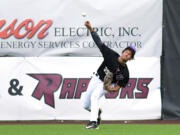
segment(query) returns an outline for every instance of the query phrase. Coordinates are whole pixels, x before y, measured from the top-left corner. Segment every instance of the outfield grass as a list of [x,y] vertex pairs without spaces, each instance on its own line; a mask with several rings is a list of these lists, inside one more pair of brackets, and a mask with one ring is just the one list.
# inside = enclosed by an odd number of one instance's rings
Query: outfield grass
[[64,125],[58,124],[60,125],[0,125],[0,135],[180,135],[180,125],[176,124],[176,125],[171,124],[155,125],[151,125],[145,124],[147,125],[138,124],[140,125],[134,124],[109,124],[101,125],[99,130],[88,130],[84,129],[84,125]]

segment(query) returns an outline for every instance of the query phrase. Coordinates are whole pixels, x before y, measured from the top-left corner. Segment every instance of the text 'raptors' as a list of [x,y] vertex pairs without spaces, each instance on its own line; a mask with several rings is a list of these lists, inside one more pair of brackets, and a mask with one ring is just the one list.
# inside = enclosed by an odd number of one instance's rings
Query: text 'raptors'
[[[55,108],[55,104],[54,99],[55,101],[54,93],[58,91],[60,88],[59,96],[59,100],[68,99],[80,99],[83,92],[85,92],[89,83],[90,79],[91,78],[63,78],[62,75],[58,74],[27,74],[38,81],[38,83],[33,92],[32,97],[33,97],[39,100],[44,96],[44,102],[51,107]],[[121,89],[119,92],[109,93],[106,94],[106,98],[111,99],[117,98],[122,99],[144,99],[148,97],[149,90],[148,86],[153,79],[154,78],[131,78],[128,83],[126,87]]]

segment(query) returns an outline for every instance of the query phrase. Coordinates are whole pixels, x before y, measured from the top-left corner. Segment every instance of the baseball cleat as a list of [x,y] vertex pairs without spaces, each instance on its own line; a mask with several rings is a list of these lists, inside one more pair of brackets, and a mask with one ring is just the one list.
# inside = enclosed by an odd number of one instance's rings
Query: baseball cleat
[[99,128],[96,122],[94,121],[89,121],[89,122],[85,128],[86,129],[99,129]]

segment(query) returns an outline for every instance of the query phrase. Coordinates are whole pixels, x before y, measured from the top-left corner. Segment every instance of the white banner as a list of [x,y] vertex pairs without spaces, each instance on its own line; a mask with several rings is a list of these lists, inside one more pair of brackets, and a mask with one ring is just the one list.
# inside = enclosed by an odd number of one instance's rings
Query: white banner
[[[0,8],[0,56],[100,56],[100,54],[91,38],[89,31],[85,28],[84,23],[87,20],[91,21],[92,25],[101,37],[103,42],[108,46],[120,53],[123,49],[129,45],[135,46],[137,50],[137,56],[144,57],[158,57],[161,55],[162,41],[162,0],[105,0],[107,1],[99,0],[50,0],[38,0],[34,1],[30,0],[5,0],[1,1]],[[85,13],[86,17],[81,16]]]
[[[88,85],[90,78],[102,62],[102,57],[39,57],[41,58],[33,57],[27,57],[25,58],[15,57],[9,58],[0,58],[0,64],[1,62],[0,71],[1,76],[0,79],[1,84],[0,91],[0,104],[1,108],[0,115],[0,120],[73,120],[88,120],[90,116],[90,113],[84,110],[82,105],[83,103],[84,94]],[[160,84],[160,59],[156,57],[149,58],[145,57],[141,57],[129,62],[128,64],[130,72],[130,78],[129,83],[126,88],[121,89],[118,93],[114,93],[108,94],[102,98],[101,103],[103,110],[102,120],[130,120],[153,119],[159,119],[161,116],[161,107]]]

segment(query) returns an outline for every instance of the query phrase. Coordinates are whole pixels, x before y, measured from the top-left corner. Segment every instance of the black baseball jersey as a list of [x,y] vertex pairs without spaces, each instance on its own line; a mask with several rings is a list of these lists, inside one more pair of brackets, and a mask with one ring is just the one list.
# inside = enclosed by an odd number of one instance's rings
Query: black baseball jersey
[[100,50],[104,59],[104,60],[98,69],[97,72],[100,77],[101,80],[103,81],[106,74],[107,71],[108,73],[108,70],[113,73],[113,79],[112,83],[115,83],[121,87],[125,87],[128,82],[129,78],[129,71],[127,65],[124,66],[122,65],[118,62],[118,58],[120,55],[116,52],[109,48],[101,42],[101,40],[97,34],[96,32],[91,32],[92,37],[94,41]]

